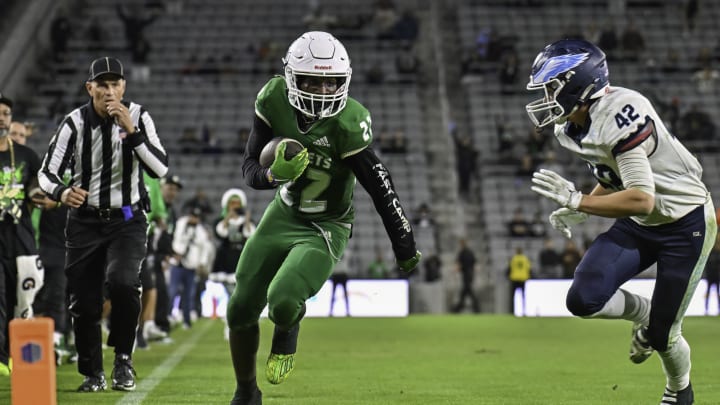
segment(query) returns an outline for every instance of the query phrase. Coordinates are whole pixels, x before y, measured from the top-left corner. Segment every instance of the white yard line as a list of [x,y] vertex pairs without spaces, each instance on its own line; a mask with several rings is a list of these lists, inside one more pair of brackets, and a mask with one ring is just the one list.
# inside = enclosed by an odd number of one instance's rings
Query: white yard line
[[190,338],[169,355],[167,359],[153,370],[151,374],[140,381],[136,386],[136,390],[125,395],[115,404],[117,405],[139,405],[149,393],[153,391],[156,386],[166,378],[189,351],[194,348],[200,338],[205,335],[212,325],[212,322],[204,322],[192,335]]

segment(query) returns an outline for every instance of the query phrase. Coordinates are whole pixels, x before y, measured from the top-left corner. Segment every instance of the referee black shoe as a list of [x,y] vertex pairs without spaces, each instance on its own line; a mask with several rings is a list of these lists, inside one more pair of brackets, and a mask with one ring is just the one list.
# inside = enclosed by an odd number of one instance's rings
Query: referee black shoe
[[241,390],[237,389],[233,398],[230,403],[230,405],[262,405],[262,393],[256,385],[250,394],[244,394]]
[[86,376],[82,384],[78,387],[77,392],[94,392],[103,391],[107,388],[106,380],[104,374],[97,376]]
[[135,380],[136,374],[134,369],[132,366],[132,362],[129,355],[123,354],[118,354],[115,359],[112,374],[112,389],[122,391],[134,391],[136,387]]

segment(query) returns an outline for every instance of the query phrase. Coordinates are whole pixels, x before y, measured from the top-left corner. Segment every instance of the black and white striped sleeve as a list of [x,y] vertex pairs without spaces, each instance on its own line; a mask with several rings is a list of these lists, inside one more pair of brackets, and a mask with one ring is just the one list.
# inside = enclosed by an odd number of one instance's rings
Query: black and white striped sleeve
[[62,182],[62,177],[71,161],[74,153],[75,140],[77,136],[77,127],[69,114],[60,125],[56,133],[50,141],[49,148],[43,160],[40,171],[38,173],[38,179],[41,189],[55,201],[61,201],[61,195],[68,187]]
[[128,136],[128,140],[143,167],[151,177],[156,178],[164,177],[168,171],[168,156],[159,139],[153,119],[148,112],[143,110],[141,111],[136,132]]

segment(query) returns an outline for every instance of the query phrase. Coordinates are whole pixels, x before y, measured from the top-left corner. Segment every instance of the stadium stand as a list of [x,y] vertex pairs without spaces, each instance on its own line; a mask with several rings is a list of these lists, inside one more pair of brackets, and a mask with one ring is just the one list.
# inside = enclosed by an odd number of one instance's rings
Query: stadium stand
[[[453,271],[457,238],[466,237],[480,259],[476,282],[485,312],[508,312],[505,266],[515,244],[522,244],[531,260],[536,260],[543,238],[510,238],[506,226],[517,206],[526,208],[529,218],[539,206],[545,218],[550,211],[529,189],[529,176],[518,174],[519,161],[531,126],[523,108],[532,97],[524,91],[528,69],[541,46],[567,34],[594,35],[609,22],[618,34],[632,21],[641,31],[646,47],[635,61],[623,56],[610,61],[611,83],[644,90],[666,112],[675,96],[680,102],[681,114],[696,104],[713,117],[720,104],[717,90],[701,94],[692,78],[699,55],[706,54],[716,64],[718,4],[705,1],[694,31],[685,33],[677,2],[627,1],[625,11],[615,15],[604,0],[455,1],[394,0],[396,18],[411,10],[419,26],[413,48],[420,63],[417,73],[397,73],[394,58],[409,42],[380,29],[371,6],[350,0],[323,0],[316,2],[335,19],[331,30],[344,42],[354,62],[350,94],[371,110],[375,137],[400,130],[407,138],[405,154],[384,154],[406,208],[412,212],[422,203],[430,204],[436,219],[433,228],[418,231],[418,245],[425,254],[439,253],[443,264],[442,283],[425,293],[414,309],[444,311],[460,283]],[[236,186],[245,188],[241,173],[242,156],[232,149],[238,144],[238,131],[251,126],[255,94],[270,75],[282,73],[280,59],[290,42],[306,29],[313,10],[304,2],[277,0],[256,2],[224,0],[184,0],[181,9],[169,9],[143,29],[151,47],[147,60],[151,72],[149,82],[129,81],[128,96],[146,105],[157,121],[158,130],[171,154],[171,170],[186,179],[183,199],[190,198],[196,189],[203,189],[219,211],[219,199],[225,189]],[[46,16],[68,15],[73,31],[65,58],[59,62],[47,57],[49,22],[38,22],[35,35],[31,28],[7,25],[28,14],[29,4],[11,1],[14,18],[3,17],[0,32],[11,32],[16,40],[37,38],[30,54],[19,60],[11,72],[0,69],[0,87],[19,93],[17,114],[39,125],[29,144],[42,153],[61,113],[87,100],[82,87],[88,62],[101,54],[114,54],[133,68],[115,1],[32,1],[32,7],[49,7]],[[349,247],[358,274],[374,259],[376,248],[387,249],[387,237],[367,195],[357,189],[357,224]],[[466,202],[458,196],[452,130],[471,134],[480,156],[471,196]],[[503,85],[497,77],[502,58],[478,58],[475,51],[490,39],[498,42],[500,53],[514,47],[517,54],[517,75],[512,85]],[[705,166],[706,180],[713,191],[720,190],[720,178],[713,175],[720,167],[717,136],[688,141]],[[194,133],[199,140],[211,134],[217,149],[184,154],[184,133]],[[584,183],[591,180],[584,167],[557,149],[552,149],[567,172]],[[500,159],[497,120],[501,118],[513,140],[511,159]],[[92,50],[92,38],[87,34],[94,20],[100,23],[108,40],[101,49]],[[274,193],[253,191],[248,193],[254,212],[258,214]],[[580,242],[583,234],[594,235],[608,225],[608,220],[593,219],[576,236]],[[3,55],[17,45],[8,40],[0,46]],[[562,247],[562,237],[548,227],[549,235]],[[122,2],[129,9],[143,1]],[[422,271],[411,283],[422,285]]]

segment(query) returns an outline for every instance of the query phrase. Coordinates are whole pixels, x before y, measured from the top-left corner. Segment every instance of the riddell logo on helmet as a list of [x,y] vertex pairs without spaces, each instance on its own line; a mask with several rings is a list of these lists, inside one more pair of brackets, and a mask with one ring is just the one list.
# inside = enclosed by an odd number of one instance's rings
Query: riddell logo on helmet
[[332,68],[332,66],[328,65],[316,65],[315,64],[314,69],[319,70],[331,70]]

